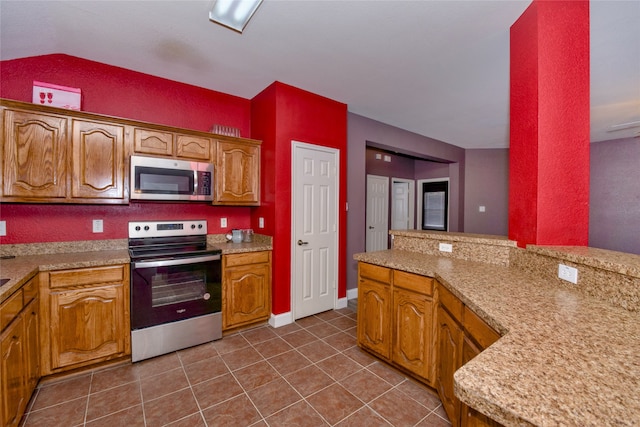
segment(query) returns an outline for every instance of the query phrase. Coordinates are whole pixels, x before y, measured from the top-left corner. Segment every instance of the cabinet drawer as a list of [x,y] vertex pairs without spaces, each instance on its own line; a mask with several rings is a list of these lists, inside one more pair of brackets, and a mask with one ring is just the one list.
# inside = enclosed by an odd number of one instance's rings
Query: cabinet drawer
[[471,310],[465,306],[464,309],[464,318],[463,325],[472,338],[484,349],[491,345],[500,338],[500,335],[496,332]]
[[259,252],[250,252],[238,254],[232,254],[224,256],[224,267],[231,267],[241,265],[251,264],[266,263],[270,262],[270,251],[261,251]]
[[419,275],[396,270],[393,270],[393,281],[394,287],[398,287],[417,292],[424,295],[433,295],[433,280],[434,279]]
[[50,273],[50,288],[90,285],[114,282],[123,282],[125,279],[125,268],[121,264],[120,266],[98,267],[94,267],[90,268],[64,271],[55,271]]
[[457,321],[461,323],[463,311],[463,304],[458,298],[442,285],[438,285],[438,289],[439,303],[449,311]]
[[23,306],[23,292],[22,288],[12,294],[0,307],[0,330],[4,330],[5,327],[9,325],[20,312]]
[[370,279],[376,281],[388,284],[392,283],[391,282],[391,278],[392,270],[388,268],[370,264],[359,262],[359,275]]
[[22,288],[24,296],[24,307],[30,302],[37,297],[38,292],[37,279],[33,278],[27,282]]
[[211,141],[209,138],[186,135],[176,135],[176,154],[178,157],[189,158],[208,161],[211,159]]

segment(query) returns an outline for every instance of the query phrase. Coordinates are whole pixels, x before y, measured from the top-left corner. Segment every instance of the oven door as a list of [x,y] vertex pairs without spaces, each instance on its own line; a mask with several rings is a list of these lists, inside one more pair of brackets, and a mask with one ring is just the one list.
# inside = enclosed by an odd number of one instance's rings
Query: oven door
[[221,259],[220,254],[184,258],[153,260],[133,261],[131,267],[131,328],[135,330],[221,311]]

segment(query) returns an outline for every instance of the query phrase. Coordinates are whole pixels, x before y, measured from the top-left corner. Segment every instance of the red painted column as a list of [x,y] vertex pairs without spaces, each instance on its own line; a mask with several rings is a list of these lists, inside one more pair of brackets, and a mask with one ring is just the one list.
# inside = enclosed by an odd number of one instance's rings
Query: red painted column
[[588,246],[589,194],[589,139],[590,135],[589,60],[589,2],[580,0],[570,1],[535,0],[511,28],[510,157],[509,199],[509,237],[523,247],[527,244]]

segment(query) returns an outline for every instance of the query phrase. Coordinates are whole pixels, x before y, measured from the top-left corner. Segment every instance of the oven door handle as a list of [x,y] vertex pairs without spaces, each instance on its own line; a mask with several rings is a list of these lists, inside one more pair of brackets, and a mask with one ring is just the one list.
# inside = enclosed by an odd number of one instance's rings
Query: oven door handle
[[206,262],[220,260],[222,256],[218,255],[211,255],[209,256],[204,256],[188,258],[172,259],[157,260],[153,261],[148,261],[134,262],[134,268],[145,268],[162,267],[180,265],[185,265]]

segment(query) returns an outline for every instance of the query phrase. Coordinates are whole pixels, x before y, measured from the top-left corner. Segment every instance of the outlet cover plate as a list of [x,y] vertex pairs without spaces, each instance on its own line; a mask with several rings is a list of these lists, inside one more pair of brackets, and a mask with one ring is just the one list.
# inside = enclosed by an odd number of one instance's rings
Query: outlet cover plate
[[226,228],[228,226],[227,223],[227,218],[220,218],[220,227],[222,228]]
[[103,231],[103,220],[99,219],[94,219],[93,222],[93,233],[102,233]]
[[570,282],[577,285],[578,275],[578,271],[576,268],[568,266],[563,264],[559,264],[558,273],[558,277],[563,280]]
[[0,236],[6,236],[7,234],[6,225],[6,221],[2,220],[4,221],[0,221]]
[[449,252],[451,253],[453,249],[452,244],[443,243],[439,243],[439,251],[444,252]]

